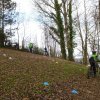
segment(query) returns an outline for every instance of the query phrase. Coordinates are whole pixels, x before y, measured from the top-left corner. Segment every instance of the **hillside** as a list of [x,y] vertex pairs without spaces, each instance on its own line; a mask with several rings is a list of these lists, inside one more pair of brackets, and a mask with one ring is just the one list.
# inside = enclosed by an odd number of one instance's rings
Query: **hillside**
[[[100,85],[100,77],[92,78],[88,79],[86,78],[86,74],[87,68],[86,67],[76,63],[60,59],[43,56],[38,55],[24,52],[14,50],[6,49],[0,49],[0,100],[99,100],[100,98],[100,89],[99,91]],[[71,92],[73,89],[77,90],[78,93],[76,94],[71,93]],[[44,84],[44,82],[46,83],[48,84]]]

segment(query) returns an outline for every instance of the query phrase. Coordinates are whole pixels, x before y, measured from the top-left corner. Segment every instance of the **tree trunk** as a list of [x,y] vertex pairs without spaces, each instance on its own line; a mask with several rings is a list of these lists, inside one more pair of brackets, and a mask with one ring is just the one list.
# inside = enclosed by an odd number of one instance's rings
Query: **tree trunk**
[[83,60],[83,64],[85,64],[86,66],[87,62],[87,54],[88,56],[87,51],[87,40],[88,30],[87,25],[87,21],[86,8],[86,4],[85,0],[84,0],[84,4],[85,14],[85,33],[86,31],[85,38],[85,44],[84,49],[83,53],[84,51]]
[[69,32],[70,30],[69,35],[69,39],[68,52],[68,58],[70,61],[74,61],[73,52],[73,32],[72,19],[72,0],[70,0],[69,7]]
[[[79,29],[79,35],[81,39],[82,45],[81,49],[82,47],[82,56],[84,56],[84,42],[81,29],[79,16],[78,12],[78,8],[76,6],[77,12],[77,21]],[[83,61],[84,61],[84,60],[83,59]]]
[[60,34],[60,44],[62,56],[63,59],[66,59],[66,52],[65,47],[64,34],[64,29],[62,20],[60,10],[60,5],[58,4],[58,0],[55,0],[55,8],[57,21],[58,31]]
[[[67,19],[68,17],[67,17],[67,10],[68,8],[66,8],[66,1],[65,0],[62,0],[62,7],[63,7],[63,16],[64,16],[64,32],[66,34],[66,44],[68,49],[68,45],[70,45],[68,44],[68,41],[69,40],[68,37],[69,37],[69,34],[68,34],[68,22],[67,22]],[[66,55],[66,56],[68,56]],[[68,52],[69,53],[69,52]],[[68,58],[68,57],[67,58]]]
[[2,19],[1,17],[2,22],[2,26],[1,30],[2,30],[0,34],[1,34],[1,39],[0,43],[1,47],[4,47],[5,36],[4,38],[5,34],[4,36],[4,0],[2,0],[2,9],[1,7],[2,11]]

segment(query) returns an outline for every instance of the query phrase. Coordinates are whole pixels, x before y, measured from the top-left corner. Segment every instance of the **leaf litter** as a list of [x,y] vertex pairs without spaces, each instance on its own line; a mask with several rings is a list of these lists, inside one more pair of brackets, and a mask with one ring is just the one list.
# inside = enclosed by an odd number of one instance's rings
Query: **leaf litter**
[[[4,57],[0,57],[0,100],[99,100],[100,96],[100,77],[93,78],[87,79],[86,76],[83,71],[82,67],[78,67],[81,69],[81,74],[79,70],[78,68],[79,74],[76,70],[75,67],[78,66],[77,64],[73,66],[73,63],[61,60],[62,59],[55,59],[53,58],[56,62],[60,62],[57,64],[53,61],[52,60],[52,58],[46,57],[43,57],[38,55],[22,52],[6,49],[2,49],[1,51],[6,54],[10,56],[9,57],[15,58],[15,60],[11,61],[10,61]],[[72,94],[72,90],[77,90],[78,94]],[[46,85],[43,85],[43,82],[47,82]],[[68,69],[65,67],[63,66],[69,66]],[[74,68],[74,71],[69,71],[72,70],[73,69]]]

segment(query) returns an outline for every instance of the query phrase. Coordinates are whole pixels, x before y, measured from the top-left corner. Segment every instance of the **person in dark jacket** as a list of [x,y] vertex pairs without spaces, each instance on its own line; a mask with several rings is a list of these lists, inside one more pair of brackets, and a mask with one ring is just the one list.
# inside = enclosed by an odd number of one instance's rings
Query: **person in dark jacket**
[[89,59],[90,66],[90,70],[92,70],[95,78],[96,74],[96,70],[98,65],[97,60],[97,55],[95,50],[94,52],[93,50],[92,55]]
[[44,51],[46,56],[48,56],[48,52],[46,47],[45,46]]

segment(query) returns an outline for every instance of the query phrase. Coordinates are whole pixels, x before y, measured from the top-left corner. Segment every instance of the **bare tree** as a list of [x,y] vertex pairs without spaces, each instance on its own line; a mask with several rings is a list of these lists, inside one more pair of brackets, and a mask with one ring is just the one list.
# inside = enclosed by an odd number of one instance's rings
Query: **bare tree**
[[[14,13],[13,12],[16,7],[16,3],[15,3],[10,0],[0,0],[0,35],[2,36],[0,40],[0,45],[3,46],[4,46],[4,42],[7,37],[6,34],[10,36],[12,36],[11,27],[11,26],[14,22]],[[10,27],[9,32],[5,32],[5,27],[6,25],[10,25]],[[13,13],[13,14],[12,15],[12,13]]]
[[[61,4],[59,4],[58,0],[56,0],[53,2],[52,0],[48,1],[44,0],[39,0],[41,1],[35,1],[35,3],[38,7],[40,10],[38,11],[42,12],[42,13],[45,17],[46,18],[45,21],[49,28],[53,31],[54,31],[55,35],[58,36],[59,41],[60,39],[60,44],[62,56],[62,58],[66,59],[66,52],[65,47],[64,32],[63,21],[61,17]],[[50,22],[46,22],[46,19],[50,20],[48,21]],[[47,8],[44,8],[44,5],[46,7],[47,5]],[[51,20],[52,23],[50,23]]]
[[[88,46],[91,44],[88,44],[89,38],[90,35],[88,34],[92,33],[88,30],[90,30],[88,25],[89,23],[88,17],[86,16],[88,16],[87,13],[88,12],[89,14],[90,12],[89,13],[87,8],[86,5],[86,0],[84,0],[84,12],[83,13],[79,15],[78,8],[76,5],[77,16],[76,21],[78,29],[79,36],[81,40],[81,45],[83,60],[83,64],[87,64],[88,62],[87,58],[88,56]],[[81,22],[80,17],[83,17],[84,18],[83,23],[85,24],[81,25],[82,21]],[[80,16],[83,15],[85,16]],[[90,14],[89,16],[91,17]]]

